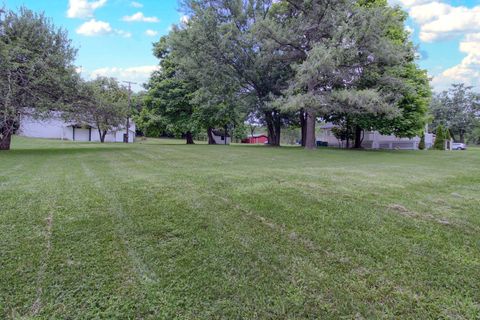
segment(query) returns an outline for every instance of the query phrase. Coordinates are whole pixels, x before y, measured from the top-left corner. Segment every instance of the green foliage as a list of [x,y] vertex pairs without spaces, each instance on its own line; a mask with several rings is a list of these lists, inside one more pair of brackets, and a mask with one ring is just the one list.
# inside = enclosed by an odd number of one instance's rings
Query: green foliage
[[280,59],[270,50],[261,33],[262,25],[266,20],[273,5],[271,1],[262,0],[244,1],[220,1],[202,0],[198,1],[187,1],[187,9],[192,16],[187,25],[175,30],[172,34],[173,49],[183,69],[195,78],[201,90],[195,97],[200,100],[198,114],[204,123],[210,113],[221,115],[213,118],[213,122],[222,122],[227,114],[230,123],[234,119],[237,124],[248,116],[252,116],[260,120],[267,126],[272,144],[279,144],[280,127],[287,121],[288,115],[270,103],[274,98],[279,96],[288,85],[291,73],[291,62]]
[[354,139],[354,135],[352,126],[346,123],[344,124],[341,123],[339,126],[335,127],[332,128],[332,132],[335,137],[339,140],[341,141],[345,141]]
[[232,134],[233,139],[236,141],[241,140],[247,137],[249,133],[249,128],[244,124],[246,123],[238,123],[234,128]]
[[107,132],[115,128],[125,127],[127,117],[130,113],[128,102],[128,89],[123,86],[116,80],[112,78],[103,77],[99,77],[91,81],[78,83],[76,99],[63,114],[64,118],[76,121],[80,124],[89,125],[93,123],[99,132],[101,142],[104,142],[104,138]]
[[424,150],[426,148],[425,141],[425,133],[422,133],[418,147],[420,150]]
[[480,145],[480,120],[475,126],[473,130],[468,134],[467,139],[468,143],[473,144]]
[[447,126],[447,128],[445,128],[445,132],[444,136],[446,141],[452,140],[451,139],[451,135],[450,130]]
[[[160,66],[160,70],[153,73],[147,87],[147,92],[144,99],[145,106],[148,110],[148,117],[153,121],[147,121],[151,131],[153,126],[157,126],[154,131],[158,132],[166,130],[178,136],[186,134],[193,134],[199,130],[200,125],[193,116],[195,107],[192,101],[193,96],[198,87],[193,79],[185,79],[181,77],[182,70],[175,60],[173,54],[169,45],[167,37],[163,37],[155,45],[155,53],[157,58],[161,59]],[[147,111],[143,114],[146,115]]]
[[438,150],[445,150],[445,130],[442,125],[438,125],[440,126],[437,126],[435,140],[433,147],[433,149]]
[[165,119],[159,115],[157,115],[151,110],[147,108],[143,108],[134,118],[135,123],[138,129],[138,130],[142,132],[144,136],[149,137],[159,137],[165,134],[168,134],[167,128],[167,124],[165,123]]
[[472,90],[472,87],[465,86],[464,84],[453,84],[451,88],[440,93],[435,96],[430,105],[430,109],[433,119],[432,128],[435,129],[436,127],[441,125],[449,128],[453,139],[456,141],[464,142],[466,136],[472,132],[478,122],[478,116],[480,108],[480,95]]
[[[396,23],[385,24],[385,37],[391,41],[396,48],[401,48],[405,57],[392,64],[375,64],[368,66],[360,82],[359,86],[363,88],[376,88],[386,95],[387,101],[399,110],[395,117],[386,117],[381,115],[369,116],[368,113],[361,117],[356,116],[353,121],[362,128],[373,128],[384,134],[394,134],[399,137],[407,137],[411,138],[423,132],[427,119],[428,107],[431,96],[431,90],[427,72],[418,68],[415,62],[415,55],[414,46],[408,36],[408,32],[404,29],[404,22],[407,18],[407,14],[397,7],[386,12]],[[367,1],[367,5],[372,3],[381,8],[386,8],[387,4],[383,1]]]
[[23,114],[38,117],[45,115],[50,111],[63,109],[65,105],[71,102],[78,77],[73,64],[76,52],[71,43],[65,30],[56,28],[44,14],[35,13],[25,7],[21,7],[18,12],[6,9],[0,9],[0,148],[9,146],[2,144],[3,139],[10,136]]

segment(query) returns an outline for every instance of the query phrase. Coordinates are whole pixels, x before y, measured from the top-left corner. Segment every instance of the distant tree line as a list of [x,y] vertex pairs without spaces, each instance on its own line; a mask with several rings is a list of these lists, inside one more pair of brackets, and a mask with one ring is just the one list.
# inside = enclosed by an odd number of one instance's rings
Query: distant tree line
[[474,144],[480,144],[480,94],[473,91],[473,88],[464,84],[453,84],[450,88],[433,96],[430,107],[430,112],[432,120],[430,127],[432,132],[443,131],[447,130],[448,134],[454,141],[461,142],[466,142]]
[[185,0],[182,8],[189,17],[188,21],[174,27],[170,33],[155,44],[154,55],[160,59],[160,70],[154,73],[148,84],[141,124],[148,133],[160,129],[184,135],[188,144],[193,142],[192,135],[202,130],[209,132],[214,128],[229,129],[240,125],[248,118],[266,127],[271,146],[279,146],[282,127],[297,127],[301,128],[302,144],[309,149],[315,148],[315,125],[319,119],[332,122],[340,127],[346,136],[351,137],[354,147],[361,147],[363,130],[374,130],[403,137],[412,137],[420,134],[425,127],[431,93],[427,73],[417,67],[415,49],[404,26],[407,15],[398,7],[390,7],[385,0],[344,0],[340,1],[268,0]]

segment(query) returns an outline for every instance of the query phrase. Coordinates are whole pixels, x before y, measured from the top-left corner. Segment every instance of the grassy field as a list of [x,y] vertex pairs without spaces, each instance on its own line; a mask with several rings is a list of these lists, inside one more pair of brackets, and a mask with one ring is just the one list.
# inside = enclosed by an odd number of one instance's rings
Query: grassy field
[[314,319],[370,319],[374,318],[409,319],[480,319],[480,148],[463,152],[353,151],[325,149],[309,152],[293,147],[178,145],[171,141],[152,140],[131,145],[74,143],[14,138],[13,151],[0,153],[0,318],[63,319],[121,318],[130,319]]

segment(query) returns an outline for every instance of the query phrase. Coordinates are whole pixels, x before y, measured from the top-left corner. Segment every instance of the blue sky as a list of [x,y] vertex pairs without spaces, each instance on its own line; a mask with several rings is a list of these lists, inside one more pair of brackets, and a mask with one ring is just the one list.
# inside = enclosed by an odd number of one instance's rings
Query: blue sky
[[[182,16],[177,9],[178,5],[176,0],[141,0],[135,1],[125,0],[3,0],[8,8],[15,9],[22,5],[36,11],[44,11],[48,17],[52,18],[55,25],[66,28],[75,46],[79,49],[76,63],[82,70],[82,75],[86,78],[92,78],[98,75],[113,76],[120,80],[126,80],[141,83],[145,81],[158,64],[158,60],[152,55],[152,43],[158,40],[161,35],[168,34],[170,26],[179,22]],[[135,89],[140,89],[139,85]]]
[[[158,61],[152,54],[152,44],[162,35],[167,34],[172,24],[179,23],[182,17],[176,0],[17,0],[3,0],[8,8],[17,8],[23,4],[36,11],[45,11],[46,15],[52,18],[56,25],[66,28],[75,45],[79,50],[76,64],[80,67],[85,78],[93,78],[98,75],[113,76],[120,80],[127,80],[141,83],[147,81],[149,74],[158,66]],[[438,92],[455,82],[464,82],[480,89],[480,0],[389,0],[391,4],[398,4],[410,14],[406,27],[412,30],[412,39],[418,46],[422,57],[419,63],[421,67],[427,69],[432,79],[432,85]]]

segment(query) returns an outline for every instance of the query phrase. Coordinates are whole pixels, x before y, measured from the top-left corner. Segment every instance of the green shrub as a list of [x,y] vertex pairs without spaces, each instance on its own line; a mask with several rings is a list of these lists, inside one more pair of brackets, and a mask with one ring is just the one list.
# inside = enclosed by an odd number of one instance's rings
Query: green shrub
[[418,146],[419,150],[424,150],[425,148],[425,133],[422,133],[420,141]]
[[433,147],[433,149],[438,150],[445,150],[445,130],[443,126],[441,125],[440,125],[437,127],[435,140]]

